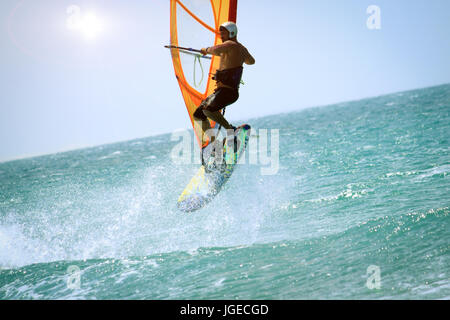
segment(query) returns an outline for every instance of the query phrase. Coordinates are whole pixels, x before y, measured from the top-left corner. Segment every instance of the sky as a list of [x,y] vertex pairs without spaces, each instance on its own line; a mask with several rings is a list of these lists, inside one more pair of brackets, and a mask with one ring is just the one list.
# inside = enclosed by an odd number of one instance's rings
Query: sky
[[[170,52],[162,46],[169,43],[169,0],[91,0],[1,0],[0,8],[0,162],[15,159],[146,137],[190,127],[190,121],[174,75]],[[280,1],[258,0],[238,0],[237,24],[239,29],[238,40],[246,46],[256,60],[256,65],[245,66],[239,101],[227,108],[226,118],[235,125],[247,119],[430,86],[450,83],[450,0],[286,0]],[[368,20],[374,17],[374,11],[366,11],[371,4],[377,6],[379,14],[375,29],[368,27]],[[191,1],[198,3],[206,0],[183,0],[186,5]],[[204,47],[212,45],[206,38]]]

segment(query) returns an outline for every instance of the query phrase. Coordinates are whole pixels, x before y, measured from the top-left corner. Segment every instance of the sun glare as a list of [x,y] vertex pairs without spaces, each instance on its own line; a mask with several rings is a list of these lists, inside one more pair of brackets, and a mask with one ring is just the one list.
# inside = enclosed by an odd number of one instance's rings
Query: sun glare
[[85,38],[90,40],[98,37],[104,30],[104,24],[101,19],[99,19],[95,13],[91,11],[91,12],[82,13],[80,8],[76,6],[72,6],[68,8],[67,12],[69,15],[67,22],[67,26],[69,30],[76,31],[80,32]]
[[95,13],[90,12],[84,16],[82,24],[80,29],[87,38],[92,39],[97,37],[101,32],[103,28],[102,29],[102,24],[100,20],[96,17]]

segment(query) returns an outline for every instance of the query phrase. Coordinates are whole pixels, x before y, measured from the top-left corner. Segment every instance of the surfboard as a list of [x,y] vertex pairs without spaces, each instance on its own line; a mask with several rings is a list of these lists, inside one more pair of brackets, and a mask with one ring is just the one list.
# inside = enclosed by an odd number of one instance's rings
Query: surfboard
[[227,136],[223,145],[223,158],[217,157],[217,154],[210,156],[195,174],[179,197],[178,199],[177,206],[181,211],[190,212],[201,209],[213,199],[219,192],[223,186],[229,179],[235,169],[240,158],[246,149],[250,135],[251,127],[247,123],[238,127],[234,136]]

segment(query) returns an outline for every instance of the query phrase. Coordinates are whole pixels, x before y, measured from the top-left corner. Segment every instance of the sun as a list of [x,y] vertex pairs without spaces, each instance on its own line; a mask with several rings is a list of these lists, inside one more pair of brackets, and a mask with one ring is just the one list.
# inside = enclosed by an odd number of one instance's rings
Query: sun
[[103,27],[102,23],[99,18],[98,19],[94,12],[89,12],[83,17],[80,29],[86,38],[90,39],[94,39],[95,38],[102,33],[103,29]]
[[102,20],[98,18],[95,12],[91,11],[85,12],[87,13],[82,13],[80,8],[77,6],[72,6],[68,8],[67,12],[69,15],[67,22],[67,28],[72,31],[77,31],[81,33],[86,39],[91,40],[97,38],[104,30],[104,24]]

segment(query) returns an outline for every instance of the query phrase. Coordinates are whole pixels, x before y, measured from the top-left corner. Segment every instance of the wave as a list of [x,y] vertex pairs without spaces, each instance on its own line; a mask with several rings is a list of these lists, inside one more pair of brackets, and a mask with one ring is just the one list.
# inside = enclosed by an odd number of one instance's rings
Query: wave
[[[445,236],[449,229],[449,207],[374,218],[339,233],[307,240],[294,240],[252,244],[228,247],[210,247],[133,257],[63,261],[35,264],[16,269],[0,271],[1,286],[0,293],[1,299],[163,299],[233,299],[346,299],[423,298],[427,299],[446,298],[445,291],[450,284],[448,271],[449,247]],[[370,265],[381,269],[381,289],[372,291],[366,285]],[[81,284],[77,289],[69,288],[67,284],[71,276],[68,270],[70,266],[78,267]]]

